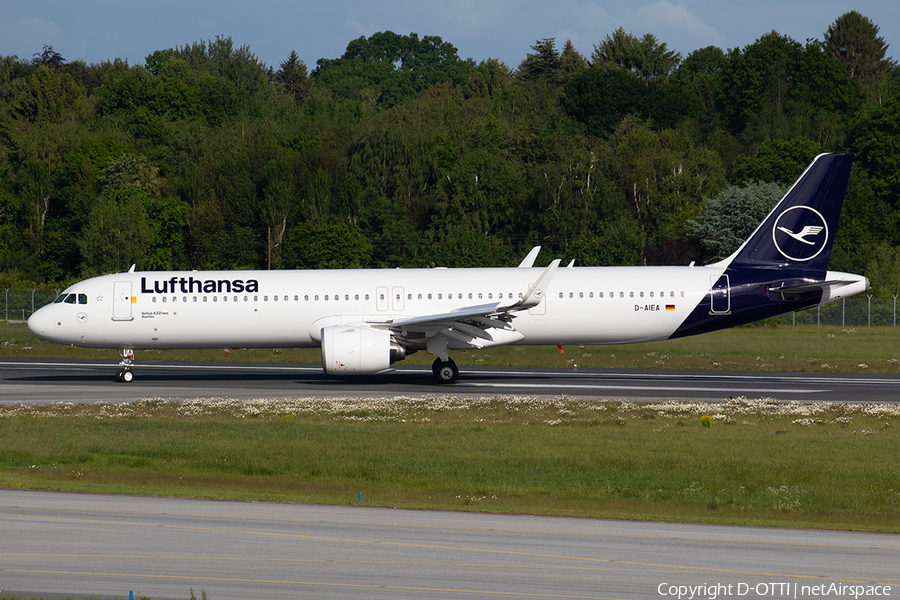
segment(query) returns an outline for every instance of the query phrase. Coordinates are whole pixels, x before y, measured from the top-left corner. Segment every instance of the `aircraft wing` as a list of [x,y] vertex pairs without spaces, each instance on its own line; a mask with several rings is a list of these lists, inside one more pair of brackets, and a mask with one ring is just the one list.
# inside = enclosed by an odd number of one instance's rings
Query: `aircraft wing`
[[424,345],[429,353],[440,356],[445,360],[449,344],[455,343],[473,348],[514,343],[525,338],[510,324],[515,317],[514,313],[535,307],[542,301],[560,261],[556,259],[549,265],[517,302],[507,305],[497,302],[460,308],[449,312],[398,319],[388,324],[388,328],[398,335],[398,341],[412,345]]

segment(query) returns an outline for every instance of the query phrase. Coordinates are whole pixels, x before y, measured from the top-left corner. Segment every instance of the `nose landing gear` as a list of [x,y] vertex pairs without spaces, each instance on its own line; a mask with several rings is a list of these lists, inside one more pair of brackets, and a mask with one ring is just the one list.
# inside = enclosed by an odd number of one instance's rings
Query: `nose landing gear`
[[123,358],[119,363],[120,368],[116,374],[116,380],[120,382],[129,383],[134,379],[134,373],[132,372],[134,352],[130,347],[122,350],[121,354]]

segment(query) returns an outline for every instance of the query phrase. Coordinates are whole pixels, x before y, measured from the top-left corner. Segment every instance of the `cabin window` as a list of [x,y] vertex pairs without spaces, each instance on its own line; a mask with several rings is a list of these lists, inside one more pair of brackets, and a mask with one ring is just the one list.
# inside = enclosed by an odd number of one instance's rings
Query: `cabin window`
[[151,301],[152,303],[156,303],[157,300],[155,296],[153,296]]
[[488,293],[488,299],[492,299],[493,295],[492,293]]
[[268,301],[268,296],[266,295],[263,296],[263,301],[266,302]]
[[590,292],[589,295],[590,298],[593,298],[594,296],[594,292]]
[[354,298],[357,302],[359,299],[359,295],[357,294],[355,294]]
[[192,298],[192,300],[195,304],[197,302],[197,298],[196,296]]
[[561,292],[560,291],[559,296],[561,299],[564,298],[564,294],[565,293]]
[[427,296],[428,301],[429,300],[432,300],[432,295],[430,292]]
[[685,295],[684,291],[681,292],[681,297],[684,297]]
[[584,296],[583,292],[579,292],[579,298],[584,298]]
[[213,296],[212,298],[213,302],[217,302],[218,297],[217,296]]
[[76,304],[77,300],[77,295],[75,294],[69,294],[64,298],[64,302],[68,304]]
[[328,301],[329,299],[329,295],[325,295],[324,297],[324,301]]
[[468,294],[468,299],[473,299],[473,294],[471,293]]
[[574,298],[574,294],[573,292],[569,292],[569,295],[568,295],[570,299]]
[[78,294],[78,304],[87,304],[88,302],[88,298],[86,294]]
[[644,297],[644,293],[643,291],[639,293],[640,298],[643,298]]
[[420,292],[417,297],[418,300],[422,300],[422,295]]
[[258,296],[254,296],[253,299],[254,302],[257,302],[258,300]]
[[598,298],[602,298],[604,297],[604,293],[602,291],[598,293]]
[[620,298],[624,298],[625,297],[624,292],[620,292],[619,295]]
[[439,300],[442,300],[442,294],[439,293],[437,296],[438,301]]
[[369,294],[365,294],[364,298],[367,302],[370,299]]
[[226,302],[228,301],[228,297],[227,296],[223,296],[223,301]]

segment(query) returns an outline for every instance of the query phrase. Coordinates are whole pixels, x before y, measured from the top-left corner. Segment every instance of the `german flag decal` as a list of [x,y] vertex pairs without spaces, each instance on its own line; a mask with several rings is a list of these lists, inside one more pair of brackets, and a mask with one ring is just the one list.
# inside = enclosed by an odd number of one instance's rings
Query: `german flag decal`
[[667,305],[666,306],[666,311],[674,311],[675,309],[675,305],[669,304]]

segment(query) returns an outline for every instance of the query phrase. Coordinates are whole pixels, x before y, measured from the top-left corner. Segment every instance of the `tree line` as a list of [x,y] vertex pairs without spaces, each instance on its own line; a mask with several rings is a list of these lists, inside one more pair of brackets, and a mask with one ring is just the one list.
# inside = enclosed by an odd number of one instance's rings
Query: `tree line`
[[340,58],[318,60],[311,72],[294,51],[275,70],[226,36],[157,51],[135,66],[116,58],[96,65],[67,60],[47,45],[30,59],[0,56],[0,284],[56,284],[131,267],[145,270],[472,266],[515,265],[534,244],[544,246],[539,265],[558,257],[584,265],[682,264],[711,261],[730,254],[818,152],[851,151],[857,155],[830,268],[867,274],[878,294],[900,293],[900,72],[874,22],[854,10],[838,17],[819,40],[796,41],[773,30],[744,48],[707,47],[683,56],[649,33],[639,37],[620,28],[598,42],[589,58],[552,38],[538,40],[516,68],[494,59],[461,60],[454,46],[438,37],[383,32],[351,41]]

